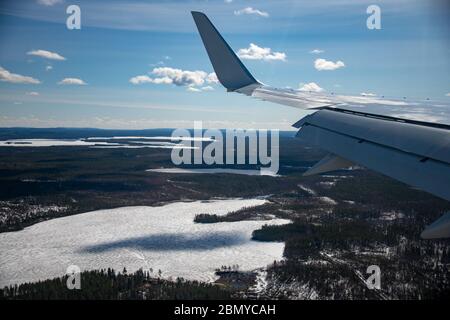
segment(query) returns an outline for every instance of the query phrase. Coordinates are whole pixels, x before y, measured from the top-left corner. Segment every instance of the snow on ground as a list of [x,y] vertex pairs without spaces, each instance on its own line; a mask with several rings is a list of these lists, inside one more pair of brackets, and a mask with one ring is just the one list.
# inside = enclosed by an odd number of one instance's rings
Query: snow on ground
[[323,181],[318,183],[318,185],[319,185],[326,188],[330,188],[336,185],[337,181],[338,180],[333,180],[335,181]]
[[318,198],[323,202],[323,203],[332,205],[336,205],[337,203],[336,201],[331,198],[324,196]]
[[317,193],[313,190],[312,189],[300,184],[296,185],[302,190],[313,196],[317,195],[315,194]]
[[401,219],[405,218],[405,215],[401,212],[393,211],[389,211],[381,214],[380,219],[381,220],[387,221],[391,221],[399,219]]
[[163,277],[179,277],[207,281],[215,280],[214,269],[223,265],[239,264],[241,270],[251,270],[262,267],[282,258],[284,243],[251,241],[252,231],[260,228],[265,224],[286,224],[288,220],[278,219],[259,221],[246,221],[205,224],[194,223],[193,219],[197,213],[206,213],[222,215],[246,207],[261,205],[267,202],[262,199],[230,199],[224,200],[185,202],[177,202],[158,207],[124,207],[115,209],[101,210],[54,219],[36,224],[18,232],[0,233],[0,286],[46,279],[63,275],[69,265],[76,265],[85,270],[111,267],[121,271],[125,266],[129,271],[152,268],[156,272],[161,268]]
[[267,288],[268,283],[267,280],[267,272],[266,268],[260,268],[256,270],[255,269],[256,275],[256,279],[255,284],[251,289],[250,287],[250,291],[255,293],[257,296],[265,292]]
[[149,169],[145,171],[149,172],[166,173],[178,174],[183,173],[206,174],[210,174],[225,173],[232,174],[251,175],[257,175],[280,176],[268,170],[256,170],[234,169],[221,168],[199,169],[177,168],[159,168],[157,169]]

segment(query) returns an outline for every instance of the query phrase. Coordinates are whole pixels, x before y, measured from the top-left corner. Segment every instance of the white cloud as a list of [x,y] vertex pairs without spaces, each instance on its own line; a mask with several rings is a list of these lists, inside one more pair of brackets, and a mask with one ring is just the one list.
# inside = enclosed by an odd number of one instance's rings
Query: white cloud
[[257,15],[263,17],[269,17],[269,14],[266,12],[255,9],[251,7],[246,7],[246,8],[234,11],[234,14],[237,15]]
[[39,80],[31,77],[12,73],[0,66],[0,81],[12,83],[33,84],[39,84],[40,82]]
[[335,70],[340,68],[345,67],[345,63],[339,60],[335,62],[326,60],[321,58],[318,59],[316,59],[314,63],[315,68],[320,71],[325,70]]
[[152,74],[156,75],[159,78],[167,78],[171,79],[172,83],[178,86],[199,86],[204,84],[205,80],[208,75],[205,71],[190,71],[167,67],[153,68]]
[[207,78],[206,79],[207,83],[212,83],[216,84],[220,82],[219,81],[215,72],[208,74]]
[[136,85],[148,83],[159,84],[173,84],[177,86],[182,86],[187,87],[187,91],[192,92],[213,91],[214,87],[204,84],[215,84],[219,82],[215,73],[209,73],[202,71],[192,71],[166,67],[160,67],[158,68],[154,68],[151,73],[154,77],[147,75],[140,75],[130,78],[129,82]]
[[54,68],[50,65],[47,65],[45,69],[47,70],[45,71],[49,71],[53,69]]
[[146,75],[141,75],[133,77],[129,80],[130,83],[135,84],[153,83],[158,84],[173,84],[172,79],[168,78],[169,77],[156,78],[152,78]]
[[447,93],[446,96],[450,97],[450,93]]
[[217,76],[213,73],[207,73],[203,71],[191,71],[168,67],[157,67],[159,68],[154,68],[151,73],[156,77],[151,77],[147,75],[141,75],[133,77],[129,80],[130,83],[135,84],[149,83],[160,84],[173,84],[177,86],[186,86],[190,87],[201,86],[207,83],[213,84],[218,82]]
[[300,84],[300,88],[299,89],[300,91],[315,92],[321,92],[325,90],[319,86],[319,85],[314,82],[309,82],[311,83]]
[[27,92],[26,95],[33,96],[39,96],[39,93],[35,91],[31,91],[33,92]]
[[64,1],[60,0],[37,0],[38,3],[45,6],[52,6],[56,4],[62,3]]
[[43,50],[39,49],[41,50],[33,50],[26,53],[29,55],[38,56],[44,58],[54,60],[58,60],[63,61],[61,60],[66,60],[66,58],[57,53],[48,51],[47,50]]
[[228,4],[233,2],[233,0],[224,0],[225,3],[229,3]]
[[250,43],[250,44],[249,48],[245,48],[241,49],[238,50],[238,56],[243,59],[256,60],[274,61],[275,60],[286,61],[286,54],[282,52],[272,52],[272,48],[263,48],[256,45],[257,44]]
[[312,54],[319,54],[324,52],[324,50],[320,49],[314,49],[309,52]]
[[146,75],[141,75],[137,76],[130,78],[129,82],[133,84],[153,83],[153,79]]
[[58,83],[58,84],[63,85],[88,85],[82,79],[74,78],[65,78],[59,82]]
[[377,96],[375,95],[377,94],[373,93],[368,92],[370,93],[363,92],[359,94],[362,96],[373,97]]
[[152,79],[153,83],[158,84],[172,84],[173,82],[173,80],[171,78],[167,77],[163,77],[159,78],[156,78]]

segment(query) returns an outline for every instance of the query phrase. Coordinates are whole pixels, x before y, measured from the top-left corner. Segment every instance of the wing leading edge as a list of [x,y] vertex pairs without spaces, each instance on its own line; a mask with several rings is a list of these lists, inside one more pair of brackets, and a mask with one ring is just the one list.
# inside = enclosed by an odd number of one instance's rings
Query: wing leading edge
[[[193,12],[193,16],[213,67],[220,82],[230,91],[244,94],[264,100],[304,109],[316,109],[314,113],[307,116],[293,125],[299,129],[297,137],[328,151],[329,155],[304,174],[315,174],[346,167],[353,163],[366,167],[450,201],[450,126],[396,118],[391,116],[382,116],[345,109],[347,96],[328,96],[321,94],[274,88],[263,85],[252,76],[209,20],[203,13]],[[429,238],[450,237],[450,219],[439,219],[422,233],[422,237]],[[374,101],[361,98],[360,103],[364,104],[364,101]]]

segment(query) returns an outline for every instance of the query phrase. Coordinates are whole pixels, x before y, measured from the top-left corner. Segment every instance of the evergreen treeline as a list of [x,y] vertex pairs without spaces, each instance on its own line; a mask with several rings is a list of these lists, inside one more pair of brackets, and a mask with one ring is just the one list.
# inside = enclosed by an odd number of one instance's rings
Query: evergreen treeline
[[230,299],[232,291],[228,290],[222,286],[194,281],[188,281],[178,277],[175,281],[167,280],[150,276],[149,272],[141,270],[128,274],[125,269],[122,273],[117,273],[112,269],[106,269],[90,271],[85,271],[80,274],[81,282],[81,290],[68,290],[66,284],[68,276],[32,283],[28,283],[7,287],[0,289],[0,299],[21,299],[44,300],[91,300],[95,299],[108,300],[115,300],[168,299],[173,300],[184,299]]

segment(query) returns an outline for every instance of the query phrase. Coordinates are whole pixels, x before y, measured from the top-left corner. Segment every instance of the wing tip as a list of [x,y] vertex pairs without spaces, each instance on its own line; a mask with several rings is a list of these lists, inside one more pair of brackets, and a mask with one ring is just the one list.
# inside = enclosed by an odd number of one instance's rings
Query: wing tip
[[236,91],[236,90],[252,84],[260,84],[251,74],[236,55],[207,16],[207,15],[199,11],[191,11],[195,23],[215,72],[221,84],[230,91]]
[[194,16],[206,16],[203,12],[197,11],[191,11],[191,14]]

